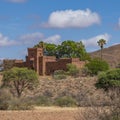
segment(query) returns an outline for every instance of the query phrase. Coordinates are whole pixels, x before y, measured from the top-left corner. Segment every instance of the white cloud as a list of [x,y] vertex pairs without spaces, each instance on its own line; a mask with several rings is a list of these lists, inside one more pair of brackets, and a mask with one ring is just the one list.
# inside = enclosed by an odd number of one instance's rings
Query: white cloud
[[54,35],[49,37],[45,39],[44,38],[44,42],[51,43],[58,44],[62,41],[59,40],[61,40],[61,36],[59,35]]
[[45,35],[39,32],[35,32],[37,33],[26,34],[19,37],[19,43],[21,44],[34,45],[40,42],[41,41],[43,41],[49,43],[59,44],[60,42],[61,36],[59,35],[55,35],[47,37],[43,36]]
[[22,3],[28,1],[26,0],[7,0],[5,1],[16,3]]
[[45,37],[43,33],[38,32],[34,33],[31,33],[19,36],[18,36],[16,40],[11,40],[7,37],[2,35],[4,34],[0,33],[0,47],[8,46],[17,45],[25,45],[29,46],[37,44],[41,41],[43,41],[49,43],[59,44],[61,42],[60,39],[61,41],[61,36],[56,34],[56,35],[51,36],[47,37]]
[[26,34],[19,37],[19,42],[23,44],[35,44],[39,42],[41,40],[43,40],[44,36],[42,33],[38,32],[34,33],[28,34]]
[[111,36],[109,34],[105,33],[106,34],[102,34],[88,39],[84,39],[82,40],[83,44],[87,47],[94,47],[98,46],[97,41],[101,39],[105,39],[107,43],[109,41]]
[[11,40],[7,37],[2,35],[4,34],[0,33],[0,47],[9,46],[18,44],[15,42],[17,41]]
[[87,10],[74,10],[76,11],[72,10],[58,11],[56,11],[50,14],[48,21],[48,22],[43,24],[44,27],[59,28],[82,28],[90,26],[94,24],[100,24],[100,17],[97,13],[93,12],[89,9],[85,9]]

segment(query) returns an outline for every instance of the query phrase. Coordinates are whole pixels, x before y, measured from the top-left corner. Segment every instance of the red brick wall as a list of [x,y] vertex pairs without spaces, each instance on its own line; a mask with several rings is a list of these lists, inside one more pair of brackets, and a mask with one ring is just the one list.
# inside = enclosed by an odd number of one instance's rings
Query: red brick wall
[[76,65],[78,68],[82,68],[85,64],[85,61],[80,61],[79,58],[72,58],[72,64]]
[[52,74],[55,70],[65,70],[66,72],[66,65],[69,63],[71,63],[71,59],[60,59],[54,62],[47,62],[46,65],[46,74],[48,75]]
[[43,49],[41,48],[28,48],[28,56],[26,56],[26,62],[20,61],[16,61],[15,65],[19,67],[23,67],[25,66],[29,68],[33,69],[40,75],[48,75],[52,74],[55,70],[66,70],[66,65],[69,63],[75,64],[76,66],[80,68],[84,66],[85,62],[79,60],[79,58],[70,58],[60,59],[56,60],[56,57],[52,56],[43,56]]

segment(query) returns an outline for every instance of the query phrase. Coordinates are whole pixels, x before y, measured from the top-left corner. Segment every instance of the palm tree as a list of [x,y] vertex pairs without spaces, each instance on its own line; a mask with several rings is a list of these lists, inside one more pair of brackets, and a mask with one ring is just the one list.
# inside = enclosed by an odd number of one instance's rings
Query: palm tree
[[106,44],[106,40],[102,39],[101,38],[98,42],[97,40],[98,46],[100,46],[101,50],[101,61],[102,59],[102,54],[104,45]]

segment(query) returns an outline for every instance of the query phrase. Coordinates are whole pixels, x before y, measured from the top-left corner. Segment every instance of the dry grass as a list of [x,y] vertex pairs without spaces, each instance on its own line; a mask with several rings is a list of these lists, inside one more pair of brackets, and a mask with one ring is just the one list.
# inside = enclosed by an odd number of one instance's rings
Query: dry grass
[[64,108],[48,107],[39,107],[41,108],[37,108],[37,110],[25,111],[0,111],[0,120],[74,120],[76,114],[75,114],[77,110],[76,108]]

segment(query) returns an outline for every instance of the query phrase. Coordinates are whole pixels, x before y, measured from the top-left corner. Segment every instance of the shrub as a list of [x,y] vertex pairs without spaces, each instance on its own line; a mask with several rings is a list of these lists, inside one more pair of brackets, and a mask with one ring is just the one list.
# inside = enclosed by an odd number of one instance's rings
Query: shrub
[[110,99],[109,100],[110,103],[109,106],[98,106],[98,107],[93,105],[93,104],[90,105],[92,106],[86,109],[78,110],[78,111],[75,117],[75,120],[120,120],[120,89],[114,89],[111,91],[107,91],[107,94]]
[[9,107],[9,101],[11,100],[12,96],[11,95],[7,89],[0,89],[0,110],[7,110]]
[[30,101],[26,98],[15,98],[11,99],[11,100],[9,104],[9,110],[28,110],[33,109],[33,107],[31,101]]
[[76,106],[76,100],[71,97],[65,96],[64,97],[58,98],[56,99],[55,104],[56,105],[62,107],[72,107]]
[[109,66],[107,62],[99,59],[97,58],[92,59],[89,63],[88,63],[85,65],[88,69],[89,70],[91,75],[97,75],[99,72],[106,71],[109,69]]
[[45,96],[38,96],[34,98],[33,99],[33,104],[39,106],[47,106],[51,105],[51,101],[50,98],[49,98]]
[[83,67],[81,70],[81,72],[82,76],[86,76],[91,75],[91,71],[87,68],[89,67]]
[[64,70],[56,70],[53,75],[53,78],[57,80],[64,79],[66,78],[66,75]]
[[113,70],[109,70],[105,72],[100,73],[98,77],[98,81],[96,85],[98,88],[104,88],[106,90],[110,88],[111,88],[115,87],[113,88],[117,87],[115,88],[120,87],[120,69],[111,69]]
[[67,71],[68,75],[75,76],[77,76],[79,73],[79,69],[75,66],[77,65],[71,64],[67,64]]

